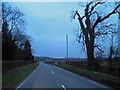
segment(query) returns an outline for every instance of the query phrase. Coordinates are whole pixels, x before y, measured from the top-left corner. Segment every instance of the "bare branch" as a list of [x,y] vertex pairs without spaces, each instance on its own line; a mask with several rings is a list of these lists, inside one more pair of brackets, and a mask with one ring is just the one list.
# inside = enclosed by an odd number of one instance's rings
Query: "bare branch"
[[113,14],[117,13],[116,9],[117,10],[119,7],[120,9],[120,4],[117,6],[116,7],[112,12],[105,16],[106,17],[101,18],[99,22],[101,22],[106,19],[108,18]]
[[107,35],[109,33],[107,32],[98,32],[94,33],[95,38],[96,36]]
[[79,13],[78,12],[77,10],[76,12],[77,17],[78,15],[78,19],[80,23],[81,29],[84,31],[85,28],[81,17]]
[[92,28],[94,29],[98,24],[99,23],[110,17],[112,15],[118,12],[117,11],[117,10],[120,6],[120,4],[114,8],[114,10],[102,18],[99,16],[94,24]]
[[99,45],[95,45],[94,48],[97,48],[99,51],[104,52],[100,47]]
[[100,4],[106,3],[104,2],[98,2],[93,6],[92,6],[90,11],[89,12],[90,17],[92,14],[92,13],[96,7]]
[[85,15],[81,17],[81,19],[85,18]]
[[91,13],[91,15],[96,14],[98,18],[99,16],[99,15],[97,11],[93,11],[95,12]]

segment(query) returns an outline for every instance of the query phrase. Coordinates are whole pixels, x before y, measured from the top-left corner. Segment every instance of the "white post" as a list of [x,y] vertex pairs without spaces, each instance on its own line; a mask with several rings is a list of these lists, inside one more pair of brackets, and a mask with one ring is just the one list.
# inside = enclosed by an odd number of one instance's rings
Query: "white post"
[[66,55],[67,57],[66,57],[68,61],[68,36],[66,33]]
[[[119,55],[118,53],[119,56],[117,57],[120,57],[120,13],[119,13],[118,18],[118,45]],[[120,8],[119,6],[118,11],[120,12]],[[120,4],[120,2],[117,3]]]

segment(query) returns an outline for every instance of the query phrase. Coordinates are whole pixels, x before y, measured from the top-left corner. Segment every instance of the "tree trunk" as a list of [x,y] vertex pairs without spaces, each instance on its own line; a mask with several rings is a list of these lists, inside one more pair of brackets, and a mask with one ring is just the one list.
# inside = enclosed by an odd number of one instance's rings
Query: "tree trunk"
[[87,45],[86,49],[87,47],[87,53],[88,65],[89,69],[95,69],[95,65],[94,56],[94,48],[92,48],[92,47]]
[[90,39],[88,35],[89,35],[86,31],[85,33],[85,40],[87,52],[88,65],[89,69],[95,69],[95,65],[94,56],[94,31],[93,30],[89,28],[90,29],[86,29],[91,31],[90,35]]

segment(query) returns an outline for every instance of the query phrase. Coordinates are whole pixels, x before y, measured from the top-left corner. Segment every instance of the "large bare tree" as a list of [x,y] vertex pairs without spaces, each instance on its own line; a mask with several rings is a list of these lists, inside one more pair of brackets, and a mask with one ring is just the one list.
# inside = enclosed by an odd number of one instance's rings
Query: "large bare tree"
[[[104,24],[103,30],[99,29],[99,27],[98,26],[104,22],[102,21],[104,21],[114,14],[118,13],[118,8],[120,8],[120,4],[119,4],[115,7],[114,8],[114,9],[105,15],[102,16],[99,12],[100,11],[96,8],[98,7],[102,9],[102,5],[106,4],[104,3],[106,2],[88,2],[90,3],[86,3],[85,6],[84,12],[83,16],[80,12],[79,14],[79,11],[74,11],[74,18],[73,16],[74,20],[77,15],[78,19],[77,17],[78,20],[80,25],[81,31],[80,35],[79,33],[79,37],[80,39],[82,35],[83,36],[83,40],[85,44],[87,53],[88,61],[88,63],[89,69],[93,69],[95,68],[94,53],[94,49],[96,46],[99,50],[100,48],[94,44],[95,42],[95,40],[96,36],[105,35],[107,34],[107,32],[105,28],[106,27],[110,26],[108,25],[106,25]],[[97,30],[99,31],[96,31]]]

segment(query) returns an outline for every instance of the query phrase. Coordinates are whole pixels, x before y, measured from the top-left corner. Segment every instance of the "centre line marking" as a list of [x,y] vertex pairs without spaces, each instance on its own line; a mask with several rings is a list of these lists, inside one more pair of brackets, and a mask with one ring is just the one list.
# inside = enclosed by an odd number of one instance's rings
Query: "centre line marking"
[[67,90],[64,85],[61,85],[64,90]]
[[54,74],[53,70],[52,72],[51,70],[52,74]]

